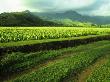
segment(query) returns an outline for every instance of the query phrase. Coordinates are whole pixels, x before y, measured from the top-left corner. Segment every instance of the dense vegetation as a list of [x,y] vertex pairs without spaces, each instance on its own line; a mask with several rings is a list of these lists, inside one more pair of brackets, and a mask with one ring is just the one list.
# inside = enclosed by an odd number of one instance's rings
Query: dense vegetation
[[[93,74],[92,72],[91,74],[87,80],[87,82],[109,82],[110,80],[110,60],[108,60],[108,62],[103,65],[102,65],[94,71],[93,70]],[[109,56],[109,58],[110,58],[110,57]]]
[[93,16],[85,16],[78,13],[74,11],[69,11],[57,13],[53,12],[41,13],[31,12],[27,10],[26,11],[20,12],[9,12],[11,13],[5,12],[0,14],[0,82],[110,82],[110,17],[97,16],[91,17]]
[[[108,28],[80,28],[73,27],[75,28],[69,27],[41,27],[38,28],[34,27],[13,27],[15,28],[9,27],[1,27],[0,30],[0,81],[3,82],[54,82],[70,82],[70,80],[77,82],[77,78],[79,78],[79,74],[88,67],[94,64],[101,57],[103,58],[104,56],[109,55],[110,51],[110,41],[102,41],[105,40],[110,40],[110,29]],[[83,82],[96,80],[95,75],[99,80],[105,79],[104,81],[108,80],[109,72],[105,69],[109,69],[109,63],[107,63],[103,65],[101,63],[101,69],[100,67],[91,73]],[[104,77],[101,79],[97,75],[98,74]],[[80,44],[86,44],[86,45],[79,46],[77,45],[82,45]],[[103,72],[97,71],[98,70],[103,70]],[[105,78],[104,79],[105,73],[107,78]],[[86,43],[91,43],[90,45]],[[101,42],[96,42],[96,41],[100,41]],[[94,42],[95,43],[92,43],[90,42]]]
[[0,52],[1,50],[0,54],[1,56],[5,53],[18,52],[24,52],[28,53],[37,51],[41,51],[57,49],[65,48],[70,47],[77,46],[81,44],[85,44],[98,41],[106,40],[110,40],[110,36],[108,35],[96,35],[98,36],[94,35],[96,36],[86,36],[80,37],[66,38],[56,39],[38,40],[24,41],[12,42],[4,43],[0,43]]
[[[74,77],[74,81],[78,74],[84,69],[93,63],[98,59],[103,56],[108,54],[110,50],[110,41],[100,41],[102,42],[98,42],[90,44],[80,46],[72,48],[68,48],[57,50],[44,51],[40,52],[32,53],[26,54],[28,53],[17,53],[7,54],[2,57],[0,64],[0,74],[2,77],[2,79],[0,80],[7,79],[5,78],[12,76],[12,78],[14,74],[18,74],[18,76],[16,76],[10,80],[10,79],[5,82],[36,82],[34,81],[43,82],[65,82],[63,81],[67,79],[65,78],[69,78],[71,72]],[[29,71],[26,71],[27,70]]]
[[[108,18],[110,17],[95,17],[83,16],[74,11],[69,11],[62,13],[41,13],[31,12],[27,10],[26,11],[20,12],[10,12],[12,13],[5,12],[0,14],[0,26],[4,26],[2,27],[7,26],[7,27],[12,26],[27,26],[25,27],[34,26],[41,26],[39,27],[44,26],[60,26],[65,27],[63,26],[67,27],[69,26],[70,27],[105,27],[109,28],[110,27],[109,22],[110,24],[110,20]],[[105,19],[107,19],[107,23],[106,24]]]
[[0,16],[0,26],[8,26],[6,27],[13,26],[61,26],[61,24],[58,24],[50,21],[46,21],[42,19],[37,16],[35,16],[29,11],[28,10],[21,12],[16,12],[8,13],[4,12],[6,13],[1,13]]
[[33,40],[49,39],[65,38],[72,37],[77,37],[81,36],[94,35],[106,34],[110,34],[110,29],[108,28],[63,28],[65,27],[61,28],[60,27],[58,28],[59,27],[54,28],[56,27],[51,28],[47,27],[48,28],[44,27],[46,28],[27,28],[29,27],[25,28],[24,27],[18,28],[6,28],[2,27],[4,28],[0,28],[0,42],[5,43],[5,42],[16,41],[14,42],[18,41]]
[[54,63],[53,64],[46,67],[45,67],[33,72],[33,73],[25,75],[25,76],[18,78],[15,80],[13,81],[16,82],[21,81],[23,82],[28,81],[28,82],[32,81],[45,82],[43,81],[52,82],[50,81],[57,82],[62,81],[62,79],[66,77],[68,74],[68,72],[69,74],[72,70],[74,74],[74,71],[77,72],[79,71],[90,64],[96,59],[105,54],[106,54],[105,52],[109,51],[110,45],[105,46],[100,48],[98,48],[91,50],[86,51],[88,52],[83,52],[77,55],[65,58],[64,60]]

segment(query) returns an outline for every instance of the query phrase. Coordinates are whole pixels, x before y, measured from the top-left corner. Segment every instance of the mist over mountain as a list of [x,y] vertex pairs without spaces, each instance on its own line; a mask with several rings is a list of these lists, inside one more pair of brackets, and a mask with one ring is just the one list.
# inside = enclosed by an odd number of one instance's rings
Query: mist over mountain
[[57,13],[53,12],[42,13],[36,12],[31,12],[28,10],[21,12],[15,12],[7,13],[9,12],[1,13],[0,16],[0,26],[28,26],[26,27],[31,26],[64,26],[79,27],[84,27],[86,26],[90,27],[96,25],[94,26],[103,25],[109,25],[110,23],[110,17],[108,16],[90,16],[82,15],[76,12],[77,11],[74,11],[70,10],[72,11],[60,12],[55,12]]
[[110,24],[110,16],[92,16],[82,15],[78,13],[75,11],[74,11],[70,10],[72,11],[60,12],[56,12],[58,13],[52,12],[43,13],[33,12],[33,14],[42,18],[46,20],[56,20],[65,19],[69,19],[74,21],[85,22],[89,22],[94,24],[103,25]]

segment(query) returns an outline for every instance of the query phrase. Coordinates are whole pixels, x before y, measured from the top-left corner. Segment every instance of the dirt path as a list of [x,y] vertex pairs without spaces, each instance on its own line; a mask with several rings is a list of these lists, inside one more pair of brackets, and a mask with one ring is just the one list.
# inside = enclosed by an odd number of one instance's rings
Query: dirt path
[[104,56],[100,58],[93,64],[85,69],[79,74],[78,73],[77,77],[75,77],[71,75],[70,78],[69,78],[63,82],[86,82],[87,79],[92,72],[98,67],[104,64],[109,60],[110,56],[109,55],[105,55],[107,56]]

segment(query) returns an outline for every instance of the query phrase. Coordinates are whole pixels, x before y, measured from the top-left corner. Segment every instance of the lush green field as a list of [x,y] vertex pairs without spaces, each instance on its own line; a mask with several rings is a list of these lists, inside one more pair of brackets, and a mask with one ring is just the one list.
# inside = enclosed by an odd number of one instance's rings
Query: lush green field
[[[110,72],[109,73],[110,65],[110,36],[110,29],[108,28],[83,28],[63,27],[65,28],[57,27],[50,27],[52,28],[46,27],[33,28],[25,27],[12,28],[10,27],[1,27],[0,30],[0,82],[87,82],[103,82],[110,81],[110,76],[109,78]],[[86,75],[86,79],[84,76],[82,75]],[[99,62],[98,64],[96,63]],[[94,66],[99,66],[97,67]]]
[[[76,77],[77,79],[77,74],[78,74],[87,67],[94,63],[95,61],[101,57],[110,53],[110,41],[99,41],[101,42],[97,42],[90,44],[80,46],[71,48],[66,48],[58,50],[43,51],[39,52],[32,53],[26,54],[28,53],[20,53],[20,52],[9,54],[4,55],[1,60],[0,65],[0,74],[2,77],[3,80],[4,78],[6,82],[42,82],[65,82],[65,81],[68,77],[69,79],[71,72],[73,76],[75,76],[74,80]],[[6,81],[7,77],[9,79]]]
[[32,28],[33,27],[29,28],[30,27],[13,28],[9,27],[5,28],[4,27],[2,28],[1,26],[0,31],[0,42],[5,43],[3,42],[18,41],[33,40],[49,39],[65,38],[72,37],[77,37],[81,36],[94,35],[106,34],[110,34],[110,28],[82,28],[78,27],[80,28],[76,27],[78,28],[73,27],[69,28],[71,27],[61,27],[63,28],[59,27],[50,27],[52,28],[46,27],[44,27],[40,28],[42,27],[37,28],[39,27],[35,28],[34,27]]

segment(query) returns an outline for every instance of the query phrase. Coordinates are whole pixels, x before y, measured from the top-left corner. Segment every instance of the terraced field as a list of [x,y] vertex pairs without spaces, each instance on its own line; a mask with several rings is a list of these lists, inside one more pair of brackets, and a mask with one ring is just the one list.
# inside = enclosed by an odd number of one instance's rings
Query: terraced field
[[[18,41],[16,42],[11,39],[9,40],[9,42],[1,42],[0,45],[0,52],[1,50],[0,59],[0,82],[109,82],[110,80],[110,39],[109,30],[101,32],[102,33],[98,35],[91,35],[91,34],[84,36],[84,35],[79,37],[71,36],[73,37],[54,39],[49,39],[22,41]],[[11,40],[13,41],[10,42],[10,41]]]

